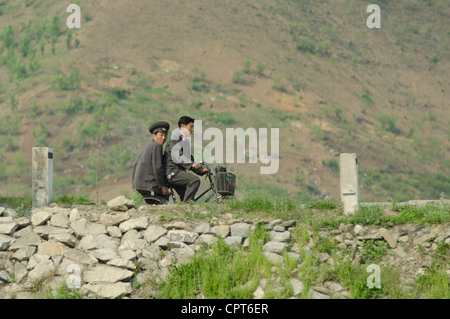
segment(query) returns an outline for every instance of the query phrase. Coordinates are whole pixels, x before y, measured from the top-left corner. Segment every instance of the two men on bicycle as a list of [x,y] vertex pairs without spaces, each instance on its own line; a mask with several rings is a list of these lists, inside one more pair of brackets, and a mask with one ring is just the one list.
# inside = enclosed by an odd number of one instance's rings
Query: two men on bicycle
[[190,152],[191,148],[190,142],[187,138],[194,132],[194,119],[187,116],[182,116],[178,122],[178,128],[173,133],[170,141],[168,142],[164,153],[162,153],[162,146],[165,142],[167,138],[167,133],[170,127],[169,123],[162,121],[152,124],[149,129],[153,140],[144,149],[141,153],[135,165],[133,172],[133,189],[135,189],[144,197],[155,195],[160,195],[167,196],[169,193],[167,189],[168,186],[173,187],[180,197],[181,201],[187,202],[194,199],[195,195],[199,188],[200,184],[200,178],[188,172],[189,170],[200,176],[206,173],[208,169],[202,169],[200,163],[195,163],[194,159]]

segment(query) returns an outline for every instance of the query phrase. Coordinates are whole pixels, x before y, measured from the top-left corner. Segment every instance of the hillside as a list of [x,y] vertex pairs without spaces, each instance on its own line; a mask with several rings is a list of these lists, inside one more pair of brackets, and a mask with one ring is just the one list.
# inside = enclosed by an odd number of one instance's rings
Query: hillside
[[132,167],[141,149],[149,139],[148,124],[165,118],[174,128],[181,113],[203,120],[203,128],[216,127],[224,131],[227,127],[280,128],[280,169],[275,175],[259,175],[259,164],[228,164],[238,177],[238,194],[252,190],[277,196],[289,195],[303,201],[326,196],[339,200],[339,152],[358,153],[362,201],[437,199],[441,193],[450,196],[450,115],[448,111],[450,10],[447,1],[380,1],[382,25],[380,29],[369,29],[366,25],[368,1],[216,1],[151,1],[137,0],[132,2],[97,0],[79,1],[82,12],[82,29],[71,30],[66,27],[66,4],[56,1],[21,1],[1,0],[0,5],[0,195],[31,195],[31,147],[48,146],[54,148],[55,194],[79,193],[95,199],[97,149],[108,111],[108,130],[102,145],[100,199],[108,200],[120,194],[131,194],[130,184]]

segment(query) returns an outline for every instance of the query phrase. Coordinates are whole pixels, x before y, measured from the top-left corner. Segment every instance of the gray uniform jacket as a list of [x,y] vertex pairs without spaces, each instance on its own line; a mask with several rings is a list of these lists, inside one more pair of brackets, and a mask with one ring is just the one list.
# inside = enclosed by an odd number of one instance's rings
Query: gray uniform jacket
[[132,188],[138,190],[151,191],[155,188],[161,188],[166,185],[165,174],[165,169],[166,161],[162,151],[162,145],[152,140],[142,151],[139,156],[137,161],[134,166],[132,178]]
[[191,146],[188,140],[181,135],[179,135],[177,139],[176,135],[171,137],[174,139],[170,139],[167,144],[165,150],[165,157],[167,161],[167,169],[166,167],[167,174],[173,173],[177,173],[179,171],[184,171],[191,170],[198,175],[201,175],[201,168],[194,170],[190,167],[195,163],[194,158],[190,151]]

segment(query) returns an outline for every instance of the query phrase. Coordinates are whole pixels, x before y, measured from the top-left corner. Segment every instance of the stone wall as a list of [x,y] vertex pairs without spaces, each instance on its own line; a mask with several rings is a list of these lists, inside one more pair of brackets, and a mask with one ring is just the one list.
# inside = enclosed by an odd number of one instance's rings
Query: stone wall
[[[288,247],[287,255],[300,265],[302,261],[299,252],[300,248],[316,256],[319,262],[333,263],[331,256],[310,249],[314,243],[311,236],[309,244],[302,247],[292,240],[292,231],[296,225],[296,220],[274,220],[266,221],[235,219],[226,216],[222,219],[215,218],[208,222],[191,223],[180,220],[162,222],[159,214],[134,209],[134,203],[121,197],[108,202],[108,209],[98,210],[90,206],[74,208],[63,208],[53,204],[49,207],[33,209],[29,217],[18,217],[15,210],[0,208],[0,298],[29,298],[44,297],[34,292],[37,286],[45,284],[52,292],[65,283],[70,287],[80,288],[80,292],[87,298],[116,298],[122,296],[136,297],[133,282],[143,283],[149,278],[164,279],[169,273],[168,267],[175,264],[188,263],[202,245],[209,245],[222,237],[227,245],[249,246],[248,235],[259,222],[269,231],[270,239],[262,248],[264,256],[274,264],[283,263],[281,253]],[[338,229],[323,231],[318,235],[336,242],[339,250],[357,249],[361,242],[367,239],[386,240],[392,250],[392,263],[417,263],[417,256],[404,251],[419,244],[432,251],[440,240],[450,243],[450,224],[435,227],[421,226],[403,226],[390,229],[341,224]],[[310,290],[311,298],[347,298],[350,294],[337,283],[329,282]],[[295,296],[302,292],[303,285],[298,279],[292,278],[291,283]],[[263,279],[254,294],[255,298],[263,298],[266,279]],[[418,272],[422,265],[418,262]]]

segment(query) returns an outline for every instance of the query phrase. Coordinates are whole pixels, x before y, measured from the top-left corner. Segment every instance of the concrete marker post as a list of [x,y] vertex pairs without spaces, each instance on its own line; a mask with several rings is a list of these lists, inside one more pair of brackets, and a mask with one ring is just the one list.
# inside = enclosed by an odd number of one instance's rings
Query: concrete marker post
[[33,207],[43,207],[49,205],[53,198],[53,149],[46,147],[32,147],[32,203]]
[[357,157],[356,153],[341,153],[340,156],[340,178],[341,198],[345,215],[351,215],[355,214],[358,209],[360,205],[359,192],[359,187],[358,168]]

